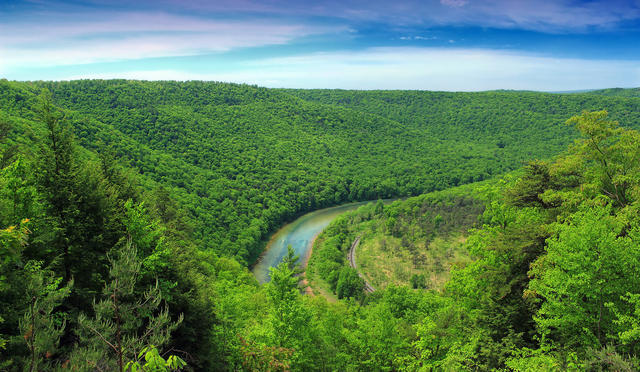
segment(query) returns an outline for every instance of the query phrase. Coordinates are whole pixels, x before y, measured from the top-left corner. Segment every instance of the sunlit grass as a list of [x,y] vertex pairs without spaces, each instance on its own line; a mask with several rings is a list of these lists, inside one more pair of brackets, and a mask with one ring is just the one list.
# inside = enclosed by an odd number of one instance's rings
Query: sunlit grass
[[463,265],[470,261],[469,255],[465,247],[466,237],[466,230],[454,232],[445,236],[437,236],[429,242],[424,241],[416,241],[411,243],[417,247],[414,252],[403,246],[402,239],[386,235],[379,232],[375,233],[371,231],[365,232],[356,251],[357,266],[359,270],[375,288],[384,288],[391,284],[398,285],[411,285],[411,276],[423,274],[426,278],[427,288],[440,289],[444,283],[448,280],[451,266]]

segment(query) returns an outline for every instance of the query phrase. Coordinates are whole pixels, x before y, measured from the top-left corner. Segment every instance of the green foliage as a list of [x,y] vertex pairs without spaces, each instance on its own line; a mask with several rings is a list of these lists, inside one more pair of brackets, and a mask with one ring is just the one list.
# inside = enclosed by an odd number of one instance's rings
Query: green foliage
[[640,244],[640,240],[635,240],[628,236],[619,236],[624,225],[611,216],[612,210],[610,206],[599,207],[595,206],[572,215],[569,224],[558,226],[557,237],[549,239],[546,249],[546,255],[538,260],[532,267],[531,273],[534,277],[529,286],[530,292],[545,299],[535,319],[542,334],[558,340],[567,347],[602,347],[611,339],[616,337],[619,330],[614,324],[615,316],[605,304],[621,305],[621,296],[634,289],[640,287],[640,283],[634,280],[637,267],[640,267],[640,253],[635,248]]
[[0,215],[2,226],[8,226],[20,224],[20,219],[29,216],[33,217],[39,215],[41,206],[39,202],[37,193],[30,170],[32,169],[30,164],[19,154],[14,161],[2,168],[0,178]]
[[411,284],[411,285],[413,289],[422,289],[427,288],[427,284],[425,275],[423,274],[413,274],[410,280]]
[[[639,122],[640,100],[591,94],[562,95],[527,92],[484,92],[480,93],[274,90],[242,85],[196,82],[89,81],[20,83],[2,80],[0,88],[0,225],[0,246],[0,370],[68,368],[118,370],[501,370],[632,370],[638,368],[640,234],[640,137],[635,130],[619,127],[615,119],[634,127]],[[334,221],[318,239],[309,268],[343,299],[333,303],[300,293],[297,258],[292,249],[267,286],[259,286],[245,266],[257,258],[270,231],[303,212],[345,202],[415,195],[462,184],[466,186],[386,204],[380,200]],[[398,280],[364,297],[362,279],[344,258],[357,236],[363,249],[372,243],[395,264]],[[528,161],[524,169],[498,180],[473,184],[516,168]],[[366,274],[373,259],[358,255],[358,269]],[[591,110],[569,120],[579,131],[558,124],[581,110]],[[583,137],[554,159],[579,133]]]
[[28,367],[29,372],[43,369],[48,365],[51,369],[51,361],[56,352],[60,338],[63,333],[66,323],[63,315],[54,311],[70,293],[73,283],[69,282],[65,286],[61,287],[62,278],[54,278],[51,271],[42,269],[40,262],[29,261],[24,268],[29,280],[26,289],[25,297],[30,298],[29,307],[20,323],[20,332],[23,336],[29,353],[29,359],[25,360],[24,365]]
[[607,120],[607,111],[585,112],[581,115],[572,118],[566,123],[575,125],[585,138],[577,143],[571,150],[578,155],[583,156],[586,160],[595,162],[596,166],[590,168],[588,172],[593,174],[592,181],[589,186],[595,188],[596,192],[601,193],[609,197],[620,207],[626,206],[633,197],[637,198],[639,194],[637,181],[640,176],[640,164],[638,160],[640,153],[640,147],[638,143],[640,139],[640,133],[636,131],[618,127],[618,122]]
[[[413,328],[417,337],[412,344],[414,357],[399,351],[409,369],[475,369],[486,370],[508,368],[515,370],[634,370],[637,362],[637,289],[640,283],[636,283],[640,241],[638,210],[640,177],[638,173],[638,133],[607,120],[605,112],[587,112],[570,120],[583,135],[565,154],[550,161],[532,161],[520,172],[501,181],[474,187],[474,194],[486,200],[486,208],[481,218],[483,226],[471,233],[467,246],[474,260],[455,268],[440,297]],[[414,207],[409,200],[385,208],[385,219],[393,219],[393,224],[378,227],[386,234],[399,234],[402,246],[411,247],[408,238],[416,229],[402,229],[402,219],[419,220],[429,215],[424,208]],[[361,234],[365,227],[373,225],[370,212],[363,208],[348,228]],[[432,231],[446,229],[446,214],[431,212]],[[325,233],[319,243],[330,242],[335,236]],[[434,223],[438,214],[444,221],[437,228]],[[317,260],[329,257],[320,249]]]
[[[124,369],[125,371],[138,372],[164,372],[177,371],[186,366],[186,362],[179,357],[172,355],[165,359],[164,357],[159,355],[157,348],[153,345],[149,345],[141,350],[138,356],[138,360],[127,362]],[[144,364],[140,361],[144,359]]]
[[626,97],[640,97],[640,88],[607,88],[609,89],[604,89],[591,91],[586,94],[609,96]]
[[345,297],[354,296],[353,288],[359,287],[359,280],[344,267],[348,265],[345,258],[350,247],[357,237],[361,237],[357,252],[358,269],[376,289],[385,287],[391,283],[409,285],[419,288],[439,288],[446,280],[451,266],[460,265],[469,260],[466,250],[462,247],[467,230],[476,224],[478,216],[483,210],[483,203],[467,194],[477,185],[472,185],[393,202],[385,206],[381,201],[364,206],[333,221],[316,241],[310,265],[338,296],[337,287],[341,277],[343,282],[342,291]]
[[136,289],[136,283],[140,275],[142,265],[133,244],[130,240],[120,251],[117,259],[110,259],[112,266],[110,270],[111,282],[103,289],[103,299],[92,306],[95,314],[94,320],[82,314],[78,320],[80,326],[78,333],[82,343],[71,357],[71,364],[74,368],[124,371],[124,362],[128,360],[136,361],[147,353],[143,351],[151,345],[163,346],[168,343],[172,331],[176,329],[182,320],[182,316],[175,322],[171,321],[167,307],[159,309],[162,299],[158,286],[149,288],[139,299]]
[[587,357],[583,368],[587,370],[604,371],[622,371],[626,372],[637,371],[640,366],[640,362],[637,358],[631,358],[627,355],[622,355],[617,351],[615,347],[611,345],[608,345],[600,349],[587,350]]
[[[620,341],[625,345],[635,345],[640,339],[640,294],[627,293],[621,297],[622,302],[621,307],[625,308],[626,311],[620,311],[610,303],[605,304],[615,313],[616,320],[614,322],[618,325],[621,330],[619,334]],[[631,311],[627,310],[630,306]]]
[[339,273],[338,280],[336,286],[336,293],[339,299],[346,298],[354,298],[358,299],[362,298],[363,294],[364,286],[364,280],[360,278],[356,270],[350,267],[343,267]]
[[[194,82],[84,81],[27,84],[4,81],[0,87],[3,108],[12,122],[18,117],[32,119],[34,92],[41,87],[49,88],[55,105],[63,108],[82,147],[103,153],[106,144],[116,158],[139,170],[140,182],[149,190],[161,184],[184,207],[196,238],[208,249],[250,263],[258,257],[268,233],[300,213],[348,201],[413,195],[489,178],[515,168],[532,157],[546,158],[560,152],[574,136],[570,130],[554,124],[583,109],[608,108],[618,119],[637,123],[638,101],[592,95],[560,95],[524,92],[447,93],[429,92],[280,91],[234,84]],[[15,131],[26,137],[27,131],[19,124]]]
[[58,310],[60,305],[69,294],[74,283],[69,282],[61,286],[62,278],[56,277],[52,271],[47,268],[42,268],[42,262],[30,260],[25,262],[24,250],[27,245],[29,219],[24,219],[19,227],[13,226],[0,231],[0,291],[2,302],[0,313],[0,324],[6,320],[11,328],[5,329],[11,338],[4,338],[0,332],[0,344],[2,349],[7,349],[12,357],[8,360],[0,358],[0,366],[9,370],[23,365],[25,370],[33,371],[48,368],[53,368],[60,338],[65,328],[66,316]]
[[297,255],[291,245],[287,245],[287,255],[283,258],[282,263],[287,266],[288,269],[292,271],[296,274],[299,274],[300,272],[298,264],[299,259],[299,255]]
[[311,316],[303,305],[301,295],[298,289],[299,278],[287,263],[283,262],[270,270],[271,280],[267,286],[267,296],[271,304],[267,342],[271,345],[289,350],[288,362],[297,369],[307,369],[313,366],[313,356],[311,352],[313,333]]
[[512,370],[525,372],[526,371],[576,371],[580,370],[579,366],[577,362],[575,353],[572,353],[569,357],[568,363],[565,363],[560,356],[547,348],[533,349],[524,348],[513,353],[515,354],[505,362],[506,366]]

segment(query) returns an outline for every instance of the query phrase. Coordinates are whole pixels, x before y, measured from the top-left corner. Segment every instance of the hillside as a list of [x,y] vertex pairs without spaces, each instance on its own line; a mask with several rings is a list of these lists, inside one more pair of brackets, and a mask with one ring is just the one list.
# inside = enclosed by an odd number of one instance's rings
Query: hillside
[[640,88],[609,88],[605,89],[590,91],[589,94],[599,95],[606,96],[613,96],[620,97],[635,98],[640,97]]
[[[638,212],[640,193],[640,133],[608,120],[606,111],[584,113],[569,120],[583,136],[564,153],[550,161],[531,161],[521,170],[502,179],[468,186],[466,197],[478,197],[485,205],[478,227],[465,234],[466,242],[454,253],[463,255],[449,257],[450,276],[441,288],[418,276],[433,277],[439,272],[434,266],[416,267],[415,262],[405,262],[404,267],[394,268],[415,241],[414,237],[433,233],[436,219],[446,223],[447,217],[435,218],[430,208],[451,199],[450,191],[395,202],[392,206],[364,207],[333,222],[319,238],[314,249],[316,271],[323,274],[339,297],[362,298],[363,282],[346,263],[346,251],[355,235],[371,238],[378,247],[383,239],[392,243],[387,246],[398,251],[390,260],[375,260],[359,269],[367,278],[387,287],[365,298],[363,302],[385,303],[399,314],[389,319],[400,329],[407,325],[417,332],[410,351],[418,354],[410,368],[444,370],[478,370],[551,371],[576,370],[631,371],[640,368],[638,341],[640,299],[636,272],[640,264],[640,221]],[[415,288],[425,285],[439,290],[407,295],[409,283]],[[440,249],[431,246],[416,250],[429,258],[438,257]],[[397,277],[389,274],[404,270],[404,286],[397,287],[391,284]],[[395,227],[404,230],[400,235],[407,245],[392,240]],[[463,210],[464,193],[448,205]],[[419,269],[408,284],[408,272]],[[464,225],[464,218],[457,218],[458,226]]]
[[394,91],[286,91],[231,84],[195,82],[160,82],[83,80],[70,82],[0,83],[0,97],[3,115],[13,122],[25,124],[14,126],[18,140],[27,144],[39,135],[39,124],[23,122],[33,119],[33,102],[42,87],[53,92],[53,103],[67,111],[67,117],[79,142],[85,149],[102,153],[108,149],[116,158],[139,173],[145,189],[165,188],[186,209],[196,237],[202,247],[249,264],[258,256],[269,233],[284,222],[303,212],[351,201],[413,195],[489,178],[516,168],[529,158],[548,158],[558,152],[574,138],[570,129],[562,124],[566,117],[583,109],[608,109],[613,117],[636,127],[640,121],[640,103],[626,99],[583,95],[557,95],[523,92],[450,93]]
[[[123,363],[173,363],[173,370],[427,370],[638,370],[639,208],[640,194],[639,139],[637,99],[588,95],[551,95],[522,92],[493,92],[473,94],[417,92],[351,92],[355,108],[295,95],[317,95],[323,91],[283,91],[231,84],[117,81],[83,81],[63,83],[23,83],[0,81],[0,156],[0,370],[124,370]],[[321,296],[302,296],[295,257],[288,257],[270,272],[272,281],[261,286],[247,269],[247,262],[260,251],[263,237],[285,220],[303,211],[352,200],[435,191],[442,191],[399,201],[392,205],[373,204],[334,222],[318,240],[320,247],[311,258],[312,269],[343,299],[331,304]],[[346,266],[348,246],[360,235],[361,268],[379,288],[367,295],[356,271]],[[561,112],[598,106],[609,108],[625,127],[608,119],[606,111],[586,112],[567,121]],[[547,159],[529,161],[520,171],[500,176],[530,156]],[[326,94],[348,99],[348,93],[332,90]],[[415,121],[403,112],[414,110]]]

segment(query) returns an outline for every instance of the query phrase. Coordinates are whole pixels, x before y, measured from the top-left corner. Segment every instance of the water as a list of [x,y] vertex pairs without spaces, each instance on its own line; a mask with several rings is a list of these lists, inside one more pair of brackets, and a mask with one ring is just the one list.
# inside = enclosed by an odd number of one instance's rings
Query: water
[[287,246],[289,243],[304,262],[311,249],[314,237],[322,231],[333,220],[339,215],[348,211],[354,210],[363,205],[371,202],[371,201],[347,204],[315,211],[302,216],[291,223],[284,226],[273,235],[267,245],[262,257],[252,270],[257,279],[261,284],[270,281],[269,268],[277,266],[287,254]]

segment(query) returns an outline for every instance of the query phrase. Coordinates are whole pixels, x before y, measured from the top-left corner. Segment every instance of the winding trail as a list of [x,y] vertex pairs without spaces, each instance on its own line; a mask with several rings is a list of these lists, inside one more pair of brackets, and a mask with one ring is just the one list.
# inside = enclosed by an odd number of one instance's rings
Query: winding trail
[[356,270],[359,276],[363,279],[365,286],[364,290],[369,293],[375,292],[375,289],[367,280],[357,269],[355,251],[360,242],[361,236],[358,236],[354,241],[351,246],[348,255],[349,262],[351,267]]

